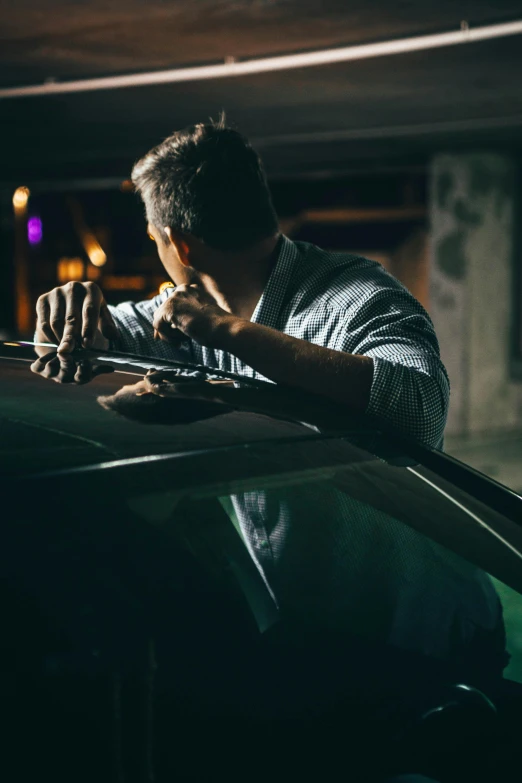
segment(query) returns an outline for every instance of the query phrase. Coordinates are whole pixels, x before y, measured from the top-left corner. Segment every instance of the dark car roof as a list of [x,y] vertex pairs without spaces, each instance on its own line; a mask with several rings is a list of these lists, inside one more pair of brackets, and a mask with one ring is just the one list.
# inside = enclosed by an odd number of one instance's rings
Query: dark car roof
[[[83,352],[93,363],[110,365],[114,372],[96,377],[89,385],[58,384],[31,372],[31,364],[37,357],[34,343],[0,342],[0,475],[4,481],[14,477],[25,478],[39,474],[124,463],[129,467],[144,460],[168,458],[184,459],[202,453],[213,470],[217,470],[224,452],[242,451],[250,445],[264,445],[264,453],[277,453],[286,444],[298,444],[341,436],[355,446],[394,465],[423,465],[517,523],[522,524],[522,499],[512,491],[443,453],[406,438],[368,416],[351,413],[331,401],[292,390],[283,390],[273,384],[194,365],[112,352]],[[105,410],[96,401],[100,395],[111,395],[124,385],[137,383],[151,367],[176,369],[192,374],[232,379],[250,387],[254,395],[243,408],[186,424],[143,424]]]
[[75,496],[116,497],[130,491],[151,492],[169,490],[200,498],[245,491],[283,480],[330,475],[370,504],[397,504],[409,518],[407,523],[498,577],[518,590],[522,590],[522,497],[450,457],[385,429],[366,416],[351,416],[339,405],[293,392],[280,394],[275,384],[255,384],[262,400],[253,407],[178,426],[138,423],[103,409],[95,400],[139,379],[156,360],[112,354],[94,354],[92,358],[112,364],[115,371],[82,386],[55,383],[30,372],[36,353],[33,344],[0,343],[0,482],[3,493],[15,502],[25,493],[35,497],[48,492]]
[[[199,421],[173,426],[162,424],[143,424],[107,411],[96,402],[97,396],[113,394],[124,385],[138,382],[151,364],[144,358],[140,364],[133,363],[130,357],[96,353],[96,357],[113,366],[115,372],[98,376],[91,383],[80,386],[73,384],[58,384],[32,373],[29,366],[36,358],[32,344],[4,343],[0,347],[1,400],[0,418],[2,433],[0,451],[0,464],[3,474],[18,475],[116,460],[166,454],[175,454],[202,449],[209,450],[253,442],[306,438],[314,435],[311,429],[297,422],[260,413],[233,411]],[[168,366],[168,362],[161,361],[158,366]]]

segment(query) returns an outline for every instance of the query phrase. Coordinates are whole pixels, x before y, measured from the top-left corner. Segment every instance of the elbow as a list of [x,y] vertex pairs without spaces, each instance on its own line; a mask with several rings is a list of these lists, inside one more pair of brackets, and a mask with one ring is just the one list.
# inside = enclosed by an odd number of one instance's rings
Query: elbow
[[413,437],[424,445],[435,448],[440,447],[442,443],[447,418],[449,402],[449,383],[444,372],[440,371],[436,376],[426,374],[413,370],[411,381],[405,388],[407,410],[402,414],[407,424],[406,428],[408,436]]
[[441,363],[427,365],[425,361],[422,367],[409,366],[405,364],[378,358],[375,362],[374,373],[370,401],[367,412],[391,425],[395,430],[428,446],[437,448],[441,446],[447,417],[449,400],[449,381]]

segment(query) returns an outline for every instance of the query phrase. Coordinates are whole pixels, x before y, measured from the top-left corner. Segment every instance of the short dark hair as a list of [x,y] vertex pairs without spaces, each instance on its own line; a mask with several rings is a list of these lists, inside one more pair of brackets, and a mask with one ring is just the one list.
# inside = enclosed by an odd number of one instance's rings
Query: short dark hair
[[237,131],[225,125],[224,117],[217,121],[194,125],[174,133],[140,159],[133,167],[132,180],[144,202],[148,221],[163,233],[164,226],[193,236],[211,247],[225,251],[242,250],[278,232],[278,222],[261,160],[246,138]]

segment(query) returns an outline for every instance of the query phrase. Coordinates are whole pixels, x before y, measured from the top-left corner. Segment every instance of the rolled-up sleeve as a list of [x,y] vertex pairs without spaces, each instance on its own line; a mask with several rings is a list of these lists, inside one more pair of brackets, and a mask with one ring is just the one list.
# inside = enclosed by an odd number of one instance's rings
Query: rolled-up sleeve
[[373,355],[374,369],[370,400],[367,413],[388,421],[398,429],[430,446],[441,448],[449,401],[449,381],[443,368],[437,368],[434,363],[422,370],[414,367],[385,359]]
[[345,344],[341,349],[373,358],[374,368],[370,399],[366,412],[385,421],[406,434],[434,447],[441,447],[449,402],[449,380],[440,356],[439,347],[432,322],[423,307],[399,284],[375,291],[358,305],[350,314]]

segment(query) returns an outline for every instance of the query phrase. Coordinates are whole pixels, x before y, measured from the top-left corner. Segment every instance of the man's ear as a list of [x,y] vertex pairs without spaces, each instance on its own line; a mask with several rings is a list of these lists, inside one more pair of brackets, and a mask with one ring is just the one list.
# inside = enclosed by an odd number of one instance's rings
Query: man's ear
[[164,227],[164,230],[168,237],[170,242],[175,248],[180,261],[182,265],[187,267],[191,265],[189,257],[190,253],[189,246],[183,238],[182,235],[175,232],[169,227]]

